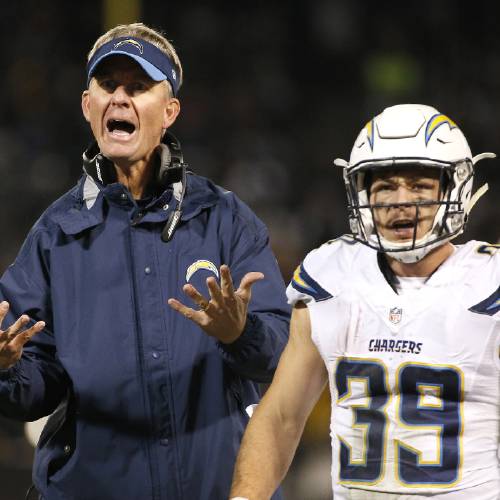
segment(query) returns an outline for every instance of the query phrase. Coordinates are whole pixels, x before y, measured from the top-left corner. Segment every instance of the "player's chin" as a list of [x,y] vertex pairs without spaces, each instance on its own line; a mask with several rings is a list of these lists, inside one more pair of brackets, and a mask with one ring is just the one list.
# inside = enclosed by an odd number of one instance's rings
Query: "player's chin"
[[412,242],[414,238],[414,227],[410,227],[406,228],[397,228],[399,229],[391,228],[385,228],[379,230],[382,237],[387,240],[396,243]]

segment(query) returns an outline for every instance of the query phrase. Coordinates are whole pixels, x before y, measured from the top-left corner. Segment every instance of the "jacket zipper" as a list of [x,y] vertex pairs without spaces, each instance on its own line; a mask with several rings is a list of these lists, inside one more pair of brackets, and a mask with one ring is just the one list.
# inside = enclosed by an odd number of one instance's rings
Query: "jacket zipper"
[[[128,223],[128,246],[130,263],[130,267],[132,271],[131,280],[132,298],[135,330],[137,346],[140,384],[143,392],[142,395],[143,409],[147,412],[150,428],[153,427],[151,422],[150,411],[146,394],[148,393],[148,387],[145,378],[143,357],[144,353],[141,332],[138,317],[136,298],[137,287],[134,260],[132,237],[132,226]],[[147,438],[146,449],[152,489],[152,499],[156,499],[155,490],[155,481],[153,471],[153,466],[150,446],[152,437],[153,436]]]

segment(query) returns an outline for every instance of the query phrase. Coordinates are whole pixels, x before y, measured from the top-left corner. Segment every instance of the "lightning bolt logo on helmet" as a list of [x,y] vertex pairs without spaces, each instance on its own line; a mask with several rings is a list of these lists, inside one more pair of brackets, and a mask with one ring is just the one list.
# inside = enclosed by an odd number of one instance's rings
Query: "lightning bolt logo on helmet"
[[430,118],[427,124],[426,128],[425,137],[425,142],[427,146],[433,134],[441,125],[448,124],[451,130],[455,128],[458,128],[455,122],[454,122],[444,114],[436,114]]
[[367,137],[371,149],[373,152],[374,142],[374,122],[375,121],[371,120],[365,126]]

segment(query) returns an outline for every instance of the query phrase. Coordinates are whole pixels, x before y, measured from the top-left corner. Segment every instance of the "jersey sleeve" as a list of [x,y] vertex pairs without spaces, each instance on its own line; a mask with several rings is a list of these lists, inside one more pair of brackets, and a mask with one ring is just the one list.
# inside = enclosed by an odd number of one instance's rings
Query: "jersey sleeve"
[[490,316],[498,322],[500,322],[500,245],[495,245],[482,242],[473,242],[474,250],[472,253],[475,259],[481,261],[483,267],[479,268],[482,277],[481,286],[477,288],[481,291],[477,295],[475,303],[469,307],[470,311],[476,313]]
[[318,302],[332,298],[332,295],[324,288],[306,271],[305,262],[302,262],[296,269],[292,279],[287,289],[288,302],[293,306],[300,301],[307,303],[313,301]]
[[500,285],[493,293],[480,302],[471,307],[470,311],[495,317],[495,318],[500,320],[500,315],[498,314],[500,310]]

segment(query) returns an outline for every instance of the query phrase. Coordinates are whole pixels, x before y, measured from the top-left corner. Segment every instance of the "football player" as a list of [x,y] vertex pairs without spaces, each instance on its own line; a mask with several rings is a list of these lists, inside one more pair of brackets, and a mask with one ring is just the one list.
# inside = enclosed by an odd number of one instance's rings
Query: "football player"
[[290,464],[308,416],[328,380],[331,393],[332,482],[335,500],[353,499],[430,498],[434,500],[494,500],[500,497],[499,461],[497,454],[499,435],[500,261],[497,246],[475,241],[456,246],[450,241],[463,232],[470,210],[486,187],[472,194],[474,166],[482,158],[495,156],[489,152],[473,157],[463,133],[451,119],[429,106],[408,104],[389,107],[368,123],[356,139],[349,161],[335,160],[343,168],[348,197],[351,234],[329,242],[309,253],[297,269],[288,290],[288,299],[294,306],[290,338],[271,386],[252,418],[244,438],[234,474],[232,497],[254,500],[268,499],[284,476]]

